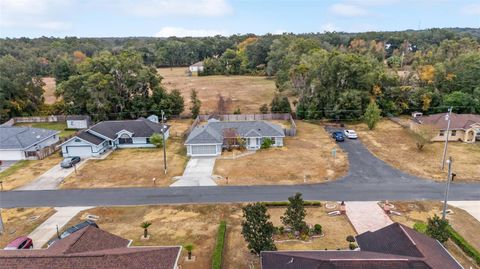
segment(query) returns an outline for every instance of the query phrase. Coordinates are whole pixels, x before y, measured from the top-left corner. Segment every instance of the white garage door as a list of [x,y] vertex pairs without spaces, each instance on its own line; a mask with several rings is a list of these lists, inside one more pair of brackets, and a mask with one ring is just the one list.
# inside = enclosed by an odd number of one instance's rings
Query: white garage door
[[68,146],[67,148],[68,156],[73,157],[71,156],[87,157],[92,156],[92,151],[91,146]]
[[0,160],[20,160],[25,159],[25,155],[23,151],[12,151],[7,150],[3,151],[0,151]]
[[192,148],[192,155],[216,155],[216,145],[193,145]]

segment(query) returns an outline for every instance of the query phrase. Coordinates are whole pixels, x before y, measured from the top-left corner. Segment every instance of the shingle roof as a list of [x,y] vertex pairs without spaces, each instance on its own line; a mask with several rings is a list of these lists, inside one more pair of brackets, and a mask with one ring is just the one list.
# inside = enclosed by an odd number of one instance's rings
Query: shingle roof
[[[134,134],[133,137],[150,137],[154,133],[162,133],[162,124],[152,122],[144,118],[141,118],[136,120],[130,120],[108,121],[103,121],[96,124],[89,129],[93,131],[103,135],[111,139],[115,139],[117,137],[117,133],[123,130],[126,130]],[[170,126],[166,125],[168,130]]]
[[104,142],[106,140],[104,139],[91,134],[86,131],[83,131],[76,135],[76,137],[77,137],[94,144],[97,145],[98,145]]
[[68,115],[67,117],[66,115],[66,120],[90,120],[90,117],[87,115]]
[[49,249],[35,250],[0,250],[1,267],[10,268],[84,268],[88,269],[92,268],[146,268],[173,269],[176,263],[181,247],[128,247],[129,241],[92,226],[88,226],[67,237],[56,242]]
[[205,144],[209,143],[216,144],[223,142],[223,134],[225,129],[232,129],[236,131],[240,137],[256,136],[269,137],[284,137],[284,131],[280,126],[266,121],[235,121],[231,122],[217,121],[210,121],[206,125],[194,128],[188,137],[185,144]]
[[26,127],[0,127],[0,149],[24,149],[31,146],[52,136],[61,132],[58,131],[38,128]]
[[[468,129],[472,124],[476,123],[480,123],[480,115],[474,114],[460,114],[452,113],[451,118],[450,129]],[[444,119],[447,113],[437,113],[439,114],[434,114],[426,116],[419,116],[413,119],[417,122],[424,124],[432,125],[437,128],[443,130],[447,129],[448,121]]]

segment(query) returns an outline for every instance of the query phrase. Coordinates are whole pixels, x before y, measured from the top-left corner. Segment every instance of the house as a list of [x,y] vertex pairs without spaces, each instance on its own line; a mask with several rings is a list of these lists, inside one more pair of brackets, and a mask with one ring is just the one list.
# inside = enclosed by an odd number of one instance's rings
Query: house
[[130,246],[132,241],[112,234],[92,226],[88,226],[56,242],[47,249],[31,250],[0,250],[0,267],[13,269],[18,268],[48,268],[52,269],[75,268],[91,269],[102,268],[134,269],[139,268],[178,269],[178,262],[182,246],[163,247],[157,246],[148,246],[134,247]]
[[308,251],[266,251],[261,253],[261,269],[291,269],[295,268],[310,269],[328,269],[333,268],[340,269],[361,268],[378,269],[403,268],[432,269],[461,269],[462,267],[450,254],[440,242],[403,225],[398,223],[394,223],[374,232],[366,232],[357,236],[356,240],[359,246],[360,250],[351,251],[347,250],[341,251],[324,251],[320,250]]
[[0,160],[15,160],[36,159],[37,151],[54,144],[59,141],[59,131],[38,128],[26,127],[4,126],[0,126]]
[[[480,141],[480,115],[474,114],[460,114],[452,113],[450,121],[450,130],[448,136],[449,141],[461,141],[469,143],[473,143],[476,141]],[[447,113],[441,113],[424,116],[420,113],[416,112],[413,116],[410,122],[410,129],[414,131],[418,130],[423,125],[430,126],[437,132],[431,140],[432,141],[445,141],[447,136],[446,132],[448,123],[446,119]]]
[[89,127],[90,123],[90,118],[89,116],[81,115],[69,115],[66,117],[67,129],[85,129]]
[[228,122],[211,119],[205,125],[194,128],[186,140],[185,144],[188,156],[217,156],[221,154],[223,148],[227,147],[232,140],[242,139],[245,143],[245,147],[250,150],[258,150],[265,138],[270,138],[273,142],[272,146],[279,147],[283,146],[284,131],[281,126],[265,121],[236,121]]
[[70,157],[74,156],[87,157],[98,156],[110,149],[123,148],[155,147],[149,140],[151,135],[155,133],[161,134],[165,131],[165,139],[168,139],[170,126],[160,124],[144,118],[140,118],[136,120],[103,121],[94,125],[88,129],[82,131],[62,144],[62,153],[64,157]]
[[198,61],[200,62],[197,62],[189,66],[189,71],[193,73],[196,73],[203,72],[204,68],[203,61]]

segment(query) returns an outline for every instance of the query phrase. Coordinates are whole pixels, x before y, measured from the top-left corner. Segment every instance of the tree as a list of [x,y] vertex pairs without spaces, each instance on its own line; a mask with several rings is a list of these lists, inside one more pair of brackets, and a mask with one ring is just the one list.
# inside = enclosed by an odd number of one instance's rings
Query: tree
[[433,218],[429,218],[428,221],[426,232],[426,234],[442,243],[446,242],[449,239],[450,235],[449,230],[448,230],[450,225],[449,224],[448,220],[441,219],[441,218],[434,214]]
[[234,111],[233,115],[234,114],[238,114],[237,115],[241,114],[241,111],[239,107],[237,107]]
[[290,103],[287,97],[286,96],[282,97],[278,96],[280,95],[275,95],[274,98],[273,98],[270,106],[272,114],[273,113],[289,113],[291,112],[291,108]]
[[184,247],[188,254],[188,260],[191,260],[192,256],[192,251],[194,247],[193,244],[186,244]]
[[295,195],[288,198],[289,204],[284,214],[281,218],[282,223],[286,226],[290,226],[293,230],[301,233],[307,230],[307,225],[305,221],[306,212],[304,206],[304,201],[301,193],[296,193]]
[[162,147],[164,142],[163,139],[163,135],[162,135],[158,133],[153,133],[150,137],[149,139],[150,143],[154,145],[158,148]]
[[267,209],[265,205],[261,203],[255,203],[253,204],[249,204],[242,208],[243,212],[242,230],[242,234],[248,245],[249,250],[254,254],[259,255],[261,251],[266,251],[277,250],[273,240],[274,226],[270,220],[270,216],[267,212]]
[[142,222],[140,226],[144,229],[144,233],[143,237],[146,238],[148,238],[148,229],[152,224],[151,222],[145,221],[146,222]]
[[190,98],[191,96],[191,105],[190,109],[192,114],[192,118],[197,118],[198,114],[199,116],[201,106],[201,102],[198,98],[197,96],[197,92],[194,88],[193,90],[192,88]]
[[381,111],[375,101],[371,101],[366,110],[363,116],[363,118],[367,125],[370,130],[373,130],[378,122],[381,118]]
[[263,104],[260,108],[259,110],[261,114],[268,114],[269,110],[268,106],[267,104]]

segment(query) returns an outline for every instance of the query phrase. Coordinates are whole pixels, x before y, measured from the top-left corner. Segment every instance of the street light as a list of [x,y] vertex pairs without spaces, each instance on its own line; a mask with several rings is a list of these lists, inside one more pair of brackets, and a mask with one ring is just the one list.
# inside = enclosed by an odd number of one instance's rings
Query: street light
[[446,186],[444,200],[442,216],[442,219],[445,220],[446,216],[447,204],[448,196],[451,180],[453,179],[453,175],[451,172],[451,166],[453,161],[451,157],[448,157],[450,158],[446,161],[448,165],[448,172]]
[[451,106],[448,110],[448,114],[446,114],[445,119],[446,120],[448,121],[447,125],[446,138],[443,155],[442,161],[442,165],[441,167],[442,171],[444,169],[445,161],[447,150],[448,143],[450,130],[451,115],[452,111],[452,107]]

